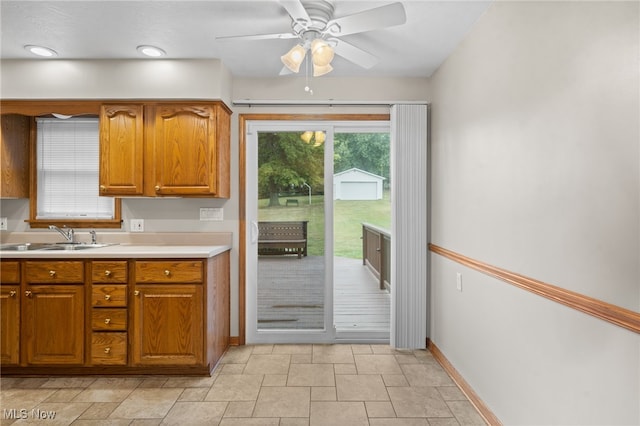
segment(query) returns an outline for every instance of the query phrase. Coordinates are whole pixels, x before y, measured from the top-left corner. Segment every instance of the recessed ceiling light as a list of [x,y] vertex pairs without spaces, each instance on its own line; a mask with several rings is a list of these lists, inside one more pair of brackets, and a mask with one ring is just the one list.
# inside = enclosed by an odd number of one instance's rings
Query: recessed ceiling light
[[35,55],[42,57],[52,57],[57,56],[57,52],[49,48],[43,46],[31,45],[27,45],[23,47],[28,51]]
[[137,51],[147,56],[152,57],[161,57],[166,55],[165,51],[157,47],[148,45],[141,45],[137,47]]

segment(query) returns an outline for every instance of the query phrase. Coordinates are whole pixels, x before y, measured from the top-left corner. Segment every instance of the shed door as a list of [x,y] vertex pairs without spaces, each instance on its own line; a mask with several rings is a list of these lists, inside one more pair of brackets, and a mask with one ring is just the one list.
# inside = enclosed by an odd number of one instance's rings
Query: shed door
[[377,182],[341,182],[341,199],[346,200],[377,200]]

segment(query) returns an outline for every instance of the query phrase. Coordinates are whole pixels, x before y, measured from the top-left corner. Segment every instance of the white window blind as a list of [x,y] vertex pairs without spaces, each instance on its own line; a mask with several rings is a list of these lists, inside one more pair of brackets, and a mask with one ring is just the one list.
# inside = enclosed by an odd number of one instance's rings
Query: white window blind
[[99,118],[76,117],[68,119],[37,118],[37,168],[38,174],[37,219],[112,219],[114,215],[114,199],[110,197],[100,197],[98,192],[99,182]]

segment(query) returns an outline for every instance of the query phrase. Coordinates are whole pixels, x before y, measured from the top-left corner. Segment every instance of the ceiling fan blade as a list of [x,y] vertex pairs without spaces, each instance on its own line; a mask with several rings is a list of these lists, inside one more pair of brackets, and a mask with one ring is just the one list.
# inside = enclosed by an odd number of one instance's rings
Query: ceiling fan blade
[[220,36],[216,37],[216,40],[228,40],[232,39],[251,40],[256,40],[279,39],[288,39],[299,38],[295,34],[291,33],[276,33],[272,34],[264,34],[246,35],[224,36]]
[[371,68],[376,65],[378,61],[377,57],[343,40],[338,39],[334,50],[336,54],[353,63],[367,69]]
[[306,10],[302,4],[300,0],[280,0],[279,2],[286,10],[291,17],[295,22],[304,22],[309,23],[311,20]]
[[340,36],[364,32],[402,24],[406,23],[406,15],[404,7],[401,3],[397,2],[388,5],[341,17],[328,22],[323,33],[335,36]]

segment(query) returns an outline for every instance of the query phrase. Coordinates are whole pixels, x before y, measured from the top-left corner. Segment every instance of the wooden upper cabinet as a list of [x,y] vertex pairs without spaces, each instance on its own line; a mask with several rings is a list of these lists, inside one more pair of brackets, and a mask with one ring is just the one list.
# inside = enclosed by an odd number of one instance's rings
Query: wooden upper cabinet
[[143,105],[126,105],[106,104],[101,106],[100,119],[100,195],[143,195],[143,159],[144,137]]
[[100,120],[101,135],[100,194],[110,196],[179,196],[228,198],[230,194],[229,154],[230,146],[230,111],[220,102],[185,103],[181,102],[168,102],[160,103],[147,102],[139,104],[102,104]]
[[219,176],[219,161],[223,160],[219,155],[219,141],[217,124],[219,109],[216,105],[176,104],[158,104],[155,110],[154,136],[156,164],[154,190],[159,195],[224,196],[225,190],[220,191],[221,177],[228,185],[228,178]]
[[30,117],[14,114],[1,115],[0,138],[0,172],[1,176],[0,183],[0,197],[7,198],[29,198],[29,161]]

